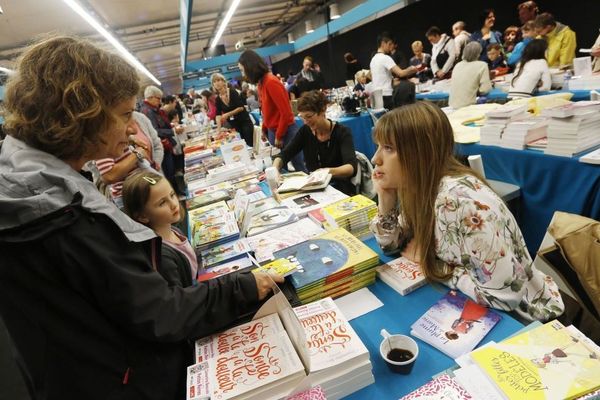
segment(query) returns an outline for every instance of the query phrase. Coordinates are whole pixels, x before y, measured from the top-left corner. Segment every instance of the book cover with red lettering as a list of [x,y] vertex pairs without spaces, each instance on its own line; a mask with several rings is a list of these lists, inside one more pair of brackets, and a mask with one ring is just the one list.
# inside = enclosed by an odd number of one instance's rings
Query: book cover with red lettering
[[306,376],[304,367],[286,333],[280,333],[219,355],[188,368],[187,387],[188,400],[206,399],[207,393],[210,399],[225,400],[235,398],[280,398],[286,395]]
[[232,328],[217,334],[212,335],[204,338],[198,339],[195,344],[196,363],[202,362],[224,353],[242,348],[248,345],[259,341],[271,336],[275,336],[285,331],[285,330],[277,314],[275,313]]
[[405,295],[426,284],[426,280],[419,264],[415,263],[404,257],[400,257],[377,268],[377,275],[380,279],[402,295]]
[[317,385],[317,386],[311,388],[298,393],[291,396],[286,397],[285,400],[326,400],[325,394],[321,386]]
[[444,374],[432,380],[400,399],[401,400],[413,400],[417,399],[438,400],[469,400],[473,398],[469,393],[450,376]]
[[454,359],[474,349],[477,345],[498,322],[502,317],[492,310],[476,303],[459,292],[451,290],[415,322],[411,327],[411,334],[436,348]]
[[318,301],[294,308],[294,311],[298,317],[306,335],[306,344],[309,351],[311,373],[323,370],[335,366],[336,371],[342,369],[344,364],[359,364],[363,361],[369,359],[369,352],[334,302],[330,297]]

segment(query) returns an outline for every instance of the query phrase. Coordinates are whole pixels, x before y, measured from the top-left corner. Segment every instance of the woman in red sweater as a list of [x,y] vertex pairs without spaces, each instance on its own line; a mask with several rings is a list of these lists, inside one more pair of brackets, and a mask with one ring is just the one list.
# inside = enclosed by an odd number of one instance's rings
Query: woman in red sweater
[[[251,50],[246,50],[241,55],[238,61],[238,65],[246,80],[253,84],[257,85],[258,93],[261,104],[262,121],[263,141],[267,136],[270,143],[275,146],[282,148],[293,140],[298,130],[298,127],[295,122],[290,103],[288,94],[281,81],[270,72],[268,67],[262,58],[255,52]],[[296,171],[306,171],[302,152],[300,152],[291,160],[293,166]]]

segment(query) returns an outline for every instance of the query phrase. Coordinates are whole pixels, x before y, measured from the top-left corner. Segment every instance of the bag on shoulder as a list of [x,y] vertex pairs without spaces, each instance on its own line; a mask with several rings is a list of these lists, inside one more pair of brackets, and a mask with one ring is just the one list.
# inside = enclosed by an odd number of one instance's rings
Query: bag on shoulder
[[448,43],[450,39],[448,36],[443,44],[442,49],[436,56],[436,62],[439,69],[442,69],[444,65],[445,65],[449,58],[449,54],[446,48]]

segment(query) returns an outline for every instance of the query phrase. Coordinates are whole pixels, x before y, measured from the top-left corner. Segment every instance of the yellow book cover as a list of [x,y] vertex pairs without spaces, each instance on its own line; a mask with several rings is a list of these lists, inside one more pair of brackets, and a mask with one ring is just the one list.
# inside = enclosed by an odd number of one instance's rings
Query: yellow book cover
[[277,259],[261,266],[256,269],[266,273],[273,273],[278,275],[285,276],[289,275],[297,271],[302,271],[302,267],[294,257],[290,257],[284,258]]
[[331,219],[336,220],[343,218],[351,214],[356,212],[361,209],[365,209],[369,207],[376,207],[376,203],[373,201],[362,195],[355,195],[355,196],[338,201],[323,208],[324,213],[327,218],[328,215]]
[[600,352],[597,346],[573,327],[565,328],[559,321],[551,321],[539,327],[498,343],[487,346],[472,353],[471,357],[509,399],[537,400],[574,399],[600,387]]
[[302,265],[304,271],[293,274],[290,278],[291,282],[296,289],[320,282],[327,284],[335,281],[343,277],[352,275],[365,264],[370,263],[376,264],[378,260],[378,255],[361,241],[345,230],[340,228],[320,235],[306,241],[278,251],[274,253],[274,258],[286,258],[292,256]]

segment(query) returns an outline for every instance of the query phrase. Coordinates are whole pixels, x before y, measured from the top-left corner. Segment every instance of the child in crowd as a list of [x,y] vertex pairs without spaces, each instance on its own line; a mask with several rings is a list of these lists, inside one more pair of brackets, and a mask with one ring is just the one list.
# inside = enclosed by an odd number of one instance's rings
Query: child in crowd
[[512,68],[514,68],[520,60],[522,56],[524,48],[529,42],[535,38],[536,34],[534,25],[534,21],[528,21],[521,27],[521,31],[523,39],[518,43],[515,46],[513,50],[509,56],[507,61],[509,66]]
[[520,29],[516,26],[510,26],[505,29],[504,34],[504,42],[503,46],[506,57],[509,57],[517,43],[521,40],[521,33]]
[[495,43],[488,45],[487,50],[488,65],[489,69],[493,74],[494,76],[498,76],[506,74],[508,70],[500,44]]
[[534,39],[526,46],[511,82],[508,97],[512,99],[517,98],[525,98],[530,97],[537,91],[546,91],[550,89],[551,85],[551,76],[547,62],[545,58],[546,54],[547,44],[546,40],[542,39]]
[[517,223],[505,204],[474,171],[458,162],[454,157],[453,129],[447,117],[441,109],[429,102],[419,102],[395,109],[381,117],[375,127],[373,136],[378,148],[373,158],[374,168],[373,181],[378,193],[378,214],[371,222],[370,227],[382,249],[387,252],[402,250],[402,255],[420,264],[426,277],[460,291],[479,304],[507,311],[513,311],[513,315],[523,320],[537,320],[546,321],[557,317],[563,313],[564,305],[556,283],[534,266]]
[[159,272],[171,286],[187,287],[195,285],[199,266],[197,255],[186,237],[171,225],[181,220],[181,213],[178,198],[169,181],[161,175],[148,171],[141,171],[128,177],[123,184],[123,199],[125,211],[131,218],[151,228],[156,234],[162,238],[162,257]]

